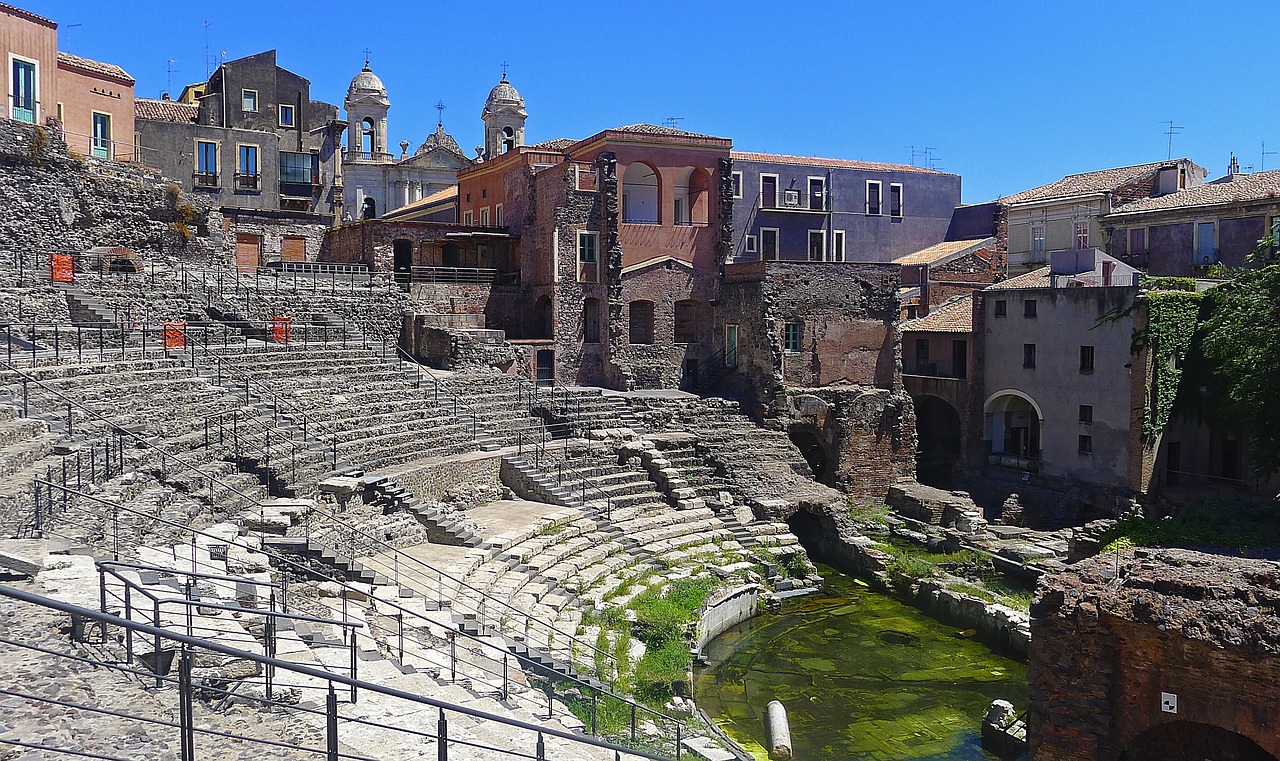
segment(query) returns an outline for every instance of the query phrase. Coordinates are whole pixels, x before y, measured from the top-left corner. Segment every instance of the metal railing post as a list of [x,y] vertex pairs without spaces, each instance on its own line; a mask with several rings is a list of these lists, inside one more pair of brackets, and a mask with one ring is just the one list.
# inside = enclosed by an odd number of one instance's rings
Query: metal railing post
[[332,682],[329,682],[329,689],[326,699],[326,761],[339,761],[338,724],[338,708],[336,694]]
[[437,737],[438,751],[437,755],[438,761],[447,761],[448,757],[448,729],[447,720],[444,709],[440,708],[437,726]]
[[[194,761],[194,721],[192,695],[193,689],[191,677],[191,658],[188,647],[184,644],[181,650],[179,679],[180,721],[181,742],[180,747],[182,761]],[[159,651],[155,655],[159,664]]]

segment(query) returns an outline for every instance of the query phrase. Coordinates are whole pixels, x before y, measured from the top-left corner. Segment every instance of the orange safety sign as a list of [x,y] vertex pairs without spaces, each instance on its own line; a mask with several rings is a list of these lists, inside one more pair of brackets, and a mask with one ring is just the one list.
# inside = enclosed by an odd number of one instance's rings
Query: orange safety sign
[[61,282],[70,283],[74,282],[74,256],[70,254],[52,254],[50,257],[50,280],[53,282]]
[[167,322],[162,322],[163,330],[164,345],[166,350],[179,349],[185,348],[185,322]]
[[274,316],[272,319],[272,338],[275,343],[288,344],[290,339],[292,319],[288,317]]

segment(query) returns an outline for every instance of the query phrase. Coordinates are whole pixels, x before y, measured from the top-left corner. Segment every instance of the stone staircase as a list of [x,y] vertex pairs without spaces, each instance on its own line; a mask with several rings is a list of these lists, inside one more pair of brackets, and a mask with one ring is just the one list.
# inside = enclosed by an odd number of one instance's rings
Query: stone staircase
[[113,327],[117,324],[116,313],[98,299],[92,296],[81,287],[73,283],[53,283],[66,297],[71,319],[72,325],[84,325]]

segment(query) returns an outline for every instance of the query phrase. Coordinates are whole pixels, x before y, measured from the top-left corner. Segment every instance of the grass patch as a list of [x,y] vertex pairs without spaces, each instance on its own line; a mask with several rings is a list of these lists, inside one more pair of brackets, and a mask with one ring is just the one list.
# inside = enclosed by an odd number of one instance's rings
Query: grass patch
[[1102,553],[1106,553],[1134,547],[1213,547],[1232,550],[1243,550],[1274,545],[1280,533],[1280,510],[1274,504],[1224,500],[1207,500],[1185,505],[1173,516],[1157,520],[1138,517],[1120,521],[1101,536]]
[[850,518],[859,525],[875,525],[885,527],[890,525],[888,519],[892,509],[886,504],[860,503],[851,496],[848,500],[848,510]]
[[972,596],[989,603],[996,603],[996,595],[984,587],[976,584],[965,582],[955,582],[948,585],[948,589],[955,592]]

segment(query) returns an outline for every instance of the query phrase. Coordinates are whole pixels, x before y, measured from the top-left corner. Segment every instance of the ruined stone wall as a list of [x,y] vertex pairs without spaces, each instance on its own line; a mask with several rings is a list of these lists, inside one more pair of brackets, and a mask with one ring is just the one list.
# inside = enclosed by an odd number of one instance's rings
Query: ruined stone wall
[[1135,550],[1081,561],[1063,573],[1043,579],[1032,607],[1032,646],[1028,671],[1030,690],[1029,734],[1033,761],[1113,761],[1124,757],[1136,761],[1170,757],[1157,752],[1170,737],[1179,745],[1177,758],[1259,759],[1256,749],[1280,756],[1280,703],[1275,698],[1275,685],[1280,682],[1280,572],[1275,563],[1207,555],[1185,550]]
[[235,262],[236,234],[241,233],[261,236],[261,263],[265,265],[282,261],[282,240],[287,237],[303,238],[305,245],[305,262],[318,262],[326,233],[331,229],[329,224],[316,221],[315,217],[292,216],[288,214],[229,211],[226,215],[228,229],[222,243],[222,254],[228,262]]
[[915,415],[910,396],[904,391],[855,386],[800,389],[788,387],[783,415],[792,434],[806,434],[815,437],[823,449],[824,466],[817,474],[822,482],[835,486],[858,499],[883,500],[890,487],[901,478],[914,476],[916,443]]
[[169,229],[179,206],[189,203],[195,210],[192,232],[207,230],[208,207],[202,200],[185,194],[152,170],[140,166],[95,159],[82,159],[70,157],[54,120],[47,126],[35,126],[0,118],[0,249],[35,251],[85,250],[97,245],[118,245],[154,255],[165,251],[206,253],[207,241],[197,238],[187,245]]

